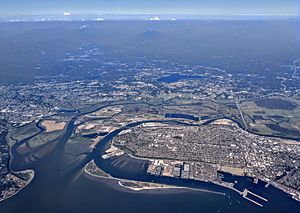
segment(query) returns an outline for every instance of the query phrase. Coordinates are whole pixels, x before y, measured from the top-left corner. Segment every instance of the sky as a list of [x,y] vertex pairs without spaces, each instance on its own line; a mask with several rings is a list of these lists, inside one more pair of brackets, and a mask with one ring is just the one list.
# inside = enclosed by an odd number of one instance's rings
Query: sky
[[157,14],[177,14],[200,15],[284,15],[300,15],[300,0],[0,0],[0,16],[28,15],[47,14],[61,14],[65,13],[80,14],[142,14],[146,13]]

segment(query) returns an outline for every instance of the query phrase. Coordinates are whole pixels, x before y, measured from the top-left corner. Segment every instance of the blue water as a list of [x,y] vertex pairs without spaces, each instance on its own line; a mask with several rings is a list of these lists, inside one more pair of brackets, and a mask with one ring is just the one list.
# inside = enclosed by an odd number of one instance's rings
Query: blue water
[[[11,213],[18,213],[24,210],[33,213],[39,212],[50,213],[55,212],[62,213],[73,212],[71,213],[92,212],[117,213],[121,212],[168,213],[230,212],[237,213],[241,212],[245,213],[260,212],[291,212],[295,213],[300,212],[300,203],[293,200],[283,192],[271,186],[265,189],[259,184],[253,187],[251,186],[251,191],[261,193],[270,200],[263,208],[256,206],[243,198],[235,192],[226,188],[211,183],[191,180],[186,180],[164,177],[160,177],[152,176],[146,173],[148,161],[134,159],[126,155],[105,160],[100,157],[102,153],[106,150],[110,141],[122,130],[136,126],[144,122],[132,123],[105,136],[91,155],[88,155],[81,163],[79,160],[77,166],[72,169],[62,169],[61,165],[67,160],[67,164],[77,162],[66,157],[68,153],[65,149],[65,145],[73,132],[75,119],[73,119],[68,126],[65,133],[60,138],[55,150],[37,161],[31,165],[36,171],[35,178],[29,186],[22,190],[15,196],[0,204],[0,212]],[[126,178],[161,183],[165,183],[180,186],[187,186],[200,189],[205,189],[225,193],[224,195],[210,193],[191,191],[187,191],[179,193],[162,193],[155,194],[122,192],[107,184],[105,180],[81,174],[84,165],[93,158],[98,166],[102,169],[115,177]],[[249,184],[253,184],[251,178],[240,177],[225,175],[228,181],[238,181],[237,187],[249,187]]]
[[191,120],[195,121],[199,121],[199,117],[196,117],[192,115],[182,114],[176,114],[178,113],[174,114],[166,113],[165,116],[165,118],[179,118]]
[[[235,192],[229,189],[207,182],[191,180],[186,180],[174,178],[153,176],[146,173],[149,162],[145,160],[134,159],[126,155],[105,160],[99,157],[105,150],[109,142],[121,131],[139,125],[144,122],[135,122],[137,123],[132,123],[121,129],[115,131],[107,135],[100,143],[94,153],[94,159],[97,166],[114,177],[129,179],[133,180],[160,183],[171,184],[173,185],[190,187],[215,191],[224,193],[233,199],[243,203],[245,199]],[[244,189],[248,189],[257,194],[269,200],[268,203],[259,199],[260,203],[264,205],[264,208],[269,209],[268,211],[275,212],[280,209],[279,213],[285,210],[284,209],[298,210],[298,206],[300,211],[300,203],[293,200],[290,196],[273,186],[265,187],[266,183],[260,180],[257,184],[254,182],[254,178],[241,176],[235,176],[228,173],[220,172],[223,176],[223,181],[227,182],[234,183],[234,188],[243,191]],[[247,205],[254,205],[247,200]],[[285,200],[285,203],[277,202],[281,200]],[[150,121],[153,122],[161,122],[159,121]],[[247,212],[244,208],[243,212]]]

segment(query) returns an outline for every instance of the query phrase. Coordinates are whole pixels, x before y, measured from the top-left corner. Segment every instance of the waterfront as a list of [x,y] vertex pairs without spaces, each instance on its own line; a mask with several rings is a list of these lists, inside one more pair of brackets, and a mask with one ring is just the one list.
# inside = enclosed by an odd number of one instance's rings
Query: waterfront
[[[85,175],[81,175],[77,180],[68,185],[60,184],[53,190],[44,188],[40,189],[42,192],[41,196],[34,196],[32,192],[41,186],[36,182],[23,190],[11,199],[6,201],[0,205],[1,212],[19,212],[20,208],[25,209],[29,212],[57,212],[61,213],[66,212],[99,212],[122,212],[126,211],[135,212],[172,212],[223,212],[228,211],[233,212],[283,212],[282,209],[273,208],[269,211],[265,209],[255,206],[244,199],[240,200],[234,199],[224,196],[208,193],[192,191],[171,189],[161,190],[154,192],[124,192],[118,188],[117,183],[114,185],[110,181],[92,177]],[[286,200],[282,200],[278,197],[280,202],[286,202]],[[293,212],[298,212],[296,207]]]
[[[49,153],[30,165],[35,171],[35,176],[31,183],[17,194],[11,198],[1,203],[0,208],[0,212],[19,212],[20,208],[28,210],[30,212],[54,212],[73,212],[96,211],[101,210],[104,212],[120,212],[126,210],[133,212],[139,212],[142,210],[146,212],[199,212],[200,209],[206,212],[220,212],[224,211],[237,212],[263,212],[267,211],[272,212],[280,212],[291,209],[299,209],[299,203],[286,194],[272,186],[265,188],[260,185],[259,188],[267,196],[270,201],[262,208],[251,203],[234,191],[211,183],[162,177],[149,176],[146,172],[148,161],[138,160],[126,155],[106,160],[101,159],[100,155],[106,150],[108,145],[112,138],[122,131],[147,122],[163,122],[161,121],[147,121],[131,123],[106,135],[97,146],[92,153],[83,155],[79,160],[75,156],[76,164],[69,166],[65,166],[66,145],[76,126],[74,123],[77,117],[75,116],[68,124],[63,133],[59,138],[59,142],[55,142],[55,148],[50,149]],[[84,167],[92,158],[100,168],[114,177],[175,185],[176,186],[197,188],[221,193],[216,193],[202,192],[184,189],[175,189],[155,190],[135,192],[125,189],[118,185],[119,181],[90,176],[83,172]],[[14,158],[13,162],[17,162],[22,160],[22,156],[15,155],[17,147],[26,141],[22,141],[22,143],[13,147]],[[240,177],[239,180],[239,185],[249,184],[249,179]],[[11,166],[16,169],[22,169],[15,163]],[[163,121],[176,123],[178,121]],[[40,129],[42,133],[45,129]]]

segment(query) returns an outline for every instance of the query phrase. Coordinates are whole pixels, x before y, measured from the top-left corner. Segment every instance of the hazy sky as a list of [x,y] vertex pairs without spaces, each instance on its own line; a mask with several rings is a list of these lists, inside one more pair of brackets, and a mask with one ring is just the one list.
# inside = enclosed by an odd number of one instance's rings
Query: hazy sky
[[257,14],[278,15],[282,14],[287,15],[299,15],[300,0],[0,0],[0,15],[42,14],[51,14],[49,13],[59,14],[64,12],[77,13],[95,13],[99,14],[104,13],[162,13],[166,14],[170,13],[177,14],[214,15],[228,15],[251,14]]

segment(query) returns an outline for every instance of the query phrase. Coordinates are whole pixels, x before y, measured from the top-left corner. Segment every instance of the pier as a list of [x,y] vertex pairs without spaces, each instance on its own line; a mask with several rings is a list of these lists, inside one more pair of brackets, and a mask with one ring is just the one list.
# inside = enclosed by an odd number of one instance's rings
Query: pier
[[260,199],[265,202],[269,201],[267,199],[256,194],[252,192],[247,189],[246,189],[242,192],[242,196],[246,199],[255,204],[261,207],[262,207],[264,206],[260,203],[256,201],[255,201],[248,197],[248,194],[252,195]]

